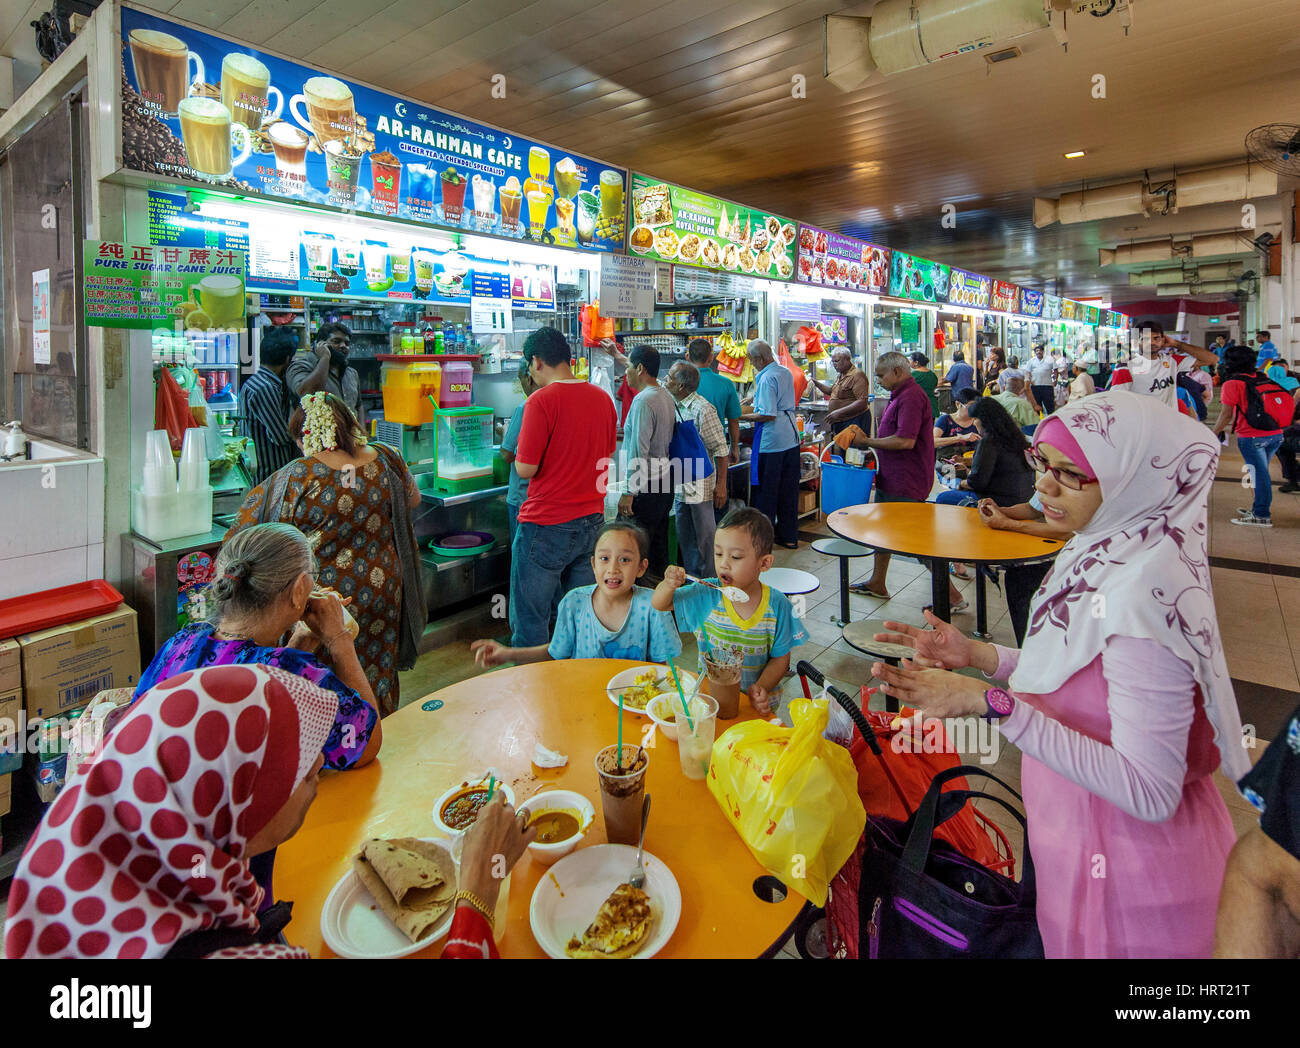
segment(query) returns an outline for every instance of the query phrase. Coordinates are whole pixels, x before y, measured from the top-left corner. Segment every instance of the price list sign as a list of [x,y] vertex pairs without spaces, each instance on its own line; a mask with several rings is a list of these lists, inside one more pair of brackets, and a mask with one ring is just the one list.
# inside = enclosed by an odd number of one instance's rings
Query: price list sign
[[89,326],[146,329],[178,326],[206,331],[243,328],[245,320],[245,283],[246,257],[245,252],[197,247],[162,247],[95,240],[83,241],[83,291],[86,322]]
[[656,265],[651,259],[606,254],[601,259],[599,294],[601,316],[623,318],[649,318],[653,316],[655,301]]

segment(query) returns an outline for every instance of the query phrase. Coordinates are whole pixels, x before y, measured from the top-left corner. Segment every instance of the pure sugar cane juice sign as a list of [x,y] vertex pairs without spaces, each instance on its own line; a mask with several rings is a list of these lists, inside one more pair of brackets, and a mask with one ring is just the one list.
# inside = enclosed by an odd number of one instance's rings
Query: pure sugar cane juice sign
[[796,225],[790,220],[633,173],[632,180],[631,232],[627,243],[633,253],[660,260],[779,280],[794,280]]
[[624,250],[627,171],[360,85],[125,6],[120,10],[123,39],[123,165],[131,170],[226,187],[232,190],[401,218],[426,225],[603,252]]
[[203,330],[243,328],[245,320],[245,281],[246,255],[243,251],[189,247],[169,247],[91,240],[83,241],[84,299],[86,323],[91,326],[143,329],[174,327]]

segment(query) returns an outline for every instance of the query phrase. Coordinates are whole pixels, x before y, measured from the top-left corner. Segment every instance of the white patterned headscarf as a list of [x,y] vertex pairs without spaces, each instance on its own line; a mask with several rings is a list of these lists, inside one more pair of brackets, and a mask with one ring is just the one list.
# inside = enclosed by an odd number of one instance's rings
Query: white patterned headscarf
[[1098,479],[1104,499],[1089,524],[1065,545],[1032,602],[1029,629],[1011,686],[1029,694],[1050,694],[1101,654],[1112,636],[1154,640],[1178,656],[1192,669],[1213,727],[1225,774],[1238,781],[1251,767],[1218,626],[1207,553],[1209,492],[1217,471],[1221,447],[1205,426],[1152,398],[1118,391],[1097,394],[1065,407],[1039,425],[1034,442],[1055,445]]

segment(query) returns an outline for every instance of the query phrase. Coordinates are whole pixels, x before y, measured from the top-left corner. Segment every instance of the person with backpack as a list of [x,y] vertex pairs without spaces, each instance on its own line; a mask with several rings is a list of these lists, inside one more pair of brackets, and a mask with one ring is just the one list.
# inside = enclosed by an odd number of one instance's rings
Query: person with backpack
[[1234,347],[1224,352],[1220,397],[1223,407],[1213,430],[1222,442],[1225,431],[1232,426],[1236,434],[1238,447],[1250,472],[1255,497],[1251,509],[1239,509],[1239,516],[1230,521],[1237,525],[1271,528],[1272,487],[1268,463],[1282,443],[1282,430],[1290,424],[1294,411],[1294,403],[1290,395],[1276,383],[1257,370],[1255,350],[1245,347]]

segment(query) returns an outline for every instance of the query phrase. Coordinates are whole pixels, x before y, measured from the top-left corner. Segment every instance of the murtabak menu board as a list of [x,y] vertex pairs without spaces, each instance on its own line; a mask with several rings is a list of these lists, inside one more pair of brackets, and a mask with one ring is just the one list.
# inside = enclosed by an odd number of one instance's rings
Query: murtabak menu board
[[568,153],[472,121],[332,77],[307,67],[124,6],[120,11],[123,40],[123,166],[132,170],[272,197],[398,217],[428,225],[597,251],[623,251],[626,171],[576,153]]
[[633,253],[651,258],[777,280],[793,280],[795,271],[794,252],[797,226],[790,220],[633,173],[631,177],[632,195],[631,226],[628,245]]
[[949,293],[950,267],[944,264],[893,250],[889,293],[893,297],[938,303],[946,302]]
[[1021,287],[1020,292],[1019,313],[1025,316],[1037,318],[1043,316],[1044,302],[1044,293]]
[[798,282],[870,293],[883,294],[888,288],[890,251],[859,240],[809,226],[800,225],[797,276]]
[[990,300],[992,282],[991,278],[953,267],[950,272],[949,287],[947,299],[949,304],[975,308],[988,308]]
[[1016,311],[1019,289],[1016,285],[1001,281],[994,281],[991,308],[996,311],[1011,313]]

